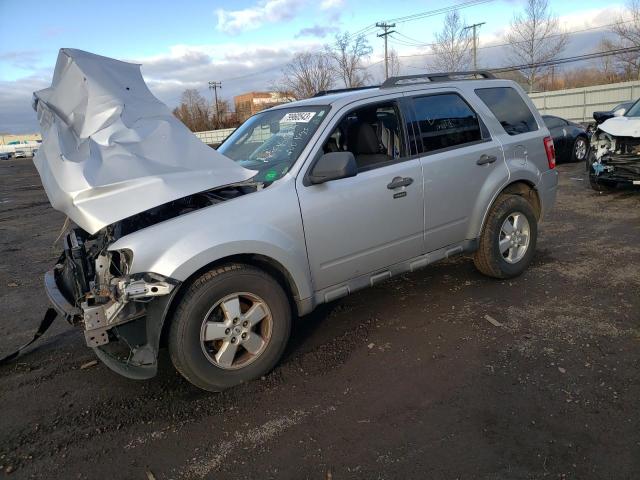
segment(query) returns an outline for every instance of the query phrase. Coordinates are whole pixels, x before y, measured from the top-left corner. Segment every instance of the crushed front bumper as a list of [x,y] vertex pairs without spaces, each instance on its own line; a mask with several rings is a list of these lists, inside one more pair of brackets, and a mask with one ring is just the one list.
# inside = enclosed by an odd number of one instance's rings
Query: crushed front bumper
[[[48,298],[54,309],[72,325],[83,327],[87,343],[103,363],[116,373],[132,379],[145,379],[152,378],[157,373],[157,357],[162,329],[171,302],[178,290],[179,282],[175,284],[173,290],[167,295],[155,298],[145,306],[144,314],[117,324],[106,327],[90,328],[93,322],[87,322],[86,312],[70,303],[59,286],[59,275],[55,268],[45,273],[44,277],[45,291]],[[110,341],[120,339],[124,341]]]
[[56,274],[55,270],[52,269],[45,273],[44,279],[45,291],[50,302],[55,310],[69,322],[69,323],[74,324],[82,318],[82,310],[72,305],[65,297],[57,285]]
[[595,162],[591,165],[590,174],[593,180],[597,183],[632,185],[640,186],[640,156],[636,155],[622,154],[612,154],[606,156],[599,162]]

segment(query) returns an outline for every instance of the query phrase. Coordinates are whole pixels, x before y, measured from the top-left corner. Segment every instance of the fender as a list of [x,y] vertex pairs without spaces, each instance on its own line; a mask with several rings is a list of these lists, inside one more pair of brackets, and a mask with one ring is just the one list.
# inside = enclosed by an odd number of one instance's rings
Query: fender
[[287,270],[294,284],[300,300],[310,298],[313,291],[299,206],[293,182],[275,183],[266,189],[185,214],[124,236],[109,246],[109,250],[127,249],[134,253],[130,273],[152,272],[183,282],[200,269],[218,260],[236,255],[260,255],[274,260]]

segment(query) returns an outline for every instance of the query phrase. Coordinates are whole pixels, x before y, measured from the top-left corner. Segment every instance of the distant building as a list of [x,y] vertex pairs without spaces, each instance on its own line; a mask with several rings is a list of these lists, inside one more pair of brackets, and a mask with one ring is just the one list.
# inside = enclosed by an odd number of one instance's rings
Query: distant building
[[277,92],[251,92],[240,95],[234,97],[235,110],[239,121],[243,122],[249,117],[254,114],[265,109],[278,105],[292,101],[293,99]]
[[39,133],[29,134],[24,134],[18,135],[6,133],[0,133],[0,145],[11,145],[26,144],[32,142],[41,141],[41,136]]

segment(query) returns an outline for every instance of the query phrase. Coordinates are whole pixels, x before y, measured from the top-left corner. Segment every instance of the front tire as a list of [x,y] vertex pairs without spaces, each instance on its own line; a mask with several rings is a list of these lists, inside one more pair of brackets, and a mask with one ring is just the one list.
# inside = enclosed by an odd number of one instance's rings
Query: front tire
[[291,325],[291,311],[287,296],[278,282],[263,271],[248,265],[232,263],[214,269],[198,277],[188,289],[177,308],[171,325],[169,337],[169,348],[172,361],[175,367],[189,382],[202,389],[210,391],[220,391],[257,378],[270,371],[281,358],[289,338]]
[[537,241],[537,218],[530,204],[524,197],[517,195],[503,194],[498,197],[492,206],[480,237],[479,247],[474,256],[474,264],[480,272],[490,277],[502,279],[510,278],[520,275],[529,265],[533,257]]
[[617,189],[617,183],[599,179],[594,174],[589,174],[589,182],[592,189],[598,192],[611,192]]

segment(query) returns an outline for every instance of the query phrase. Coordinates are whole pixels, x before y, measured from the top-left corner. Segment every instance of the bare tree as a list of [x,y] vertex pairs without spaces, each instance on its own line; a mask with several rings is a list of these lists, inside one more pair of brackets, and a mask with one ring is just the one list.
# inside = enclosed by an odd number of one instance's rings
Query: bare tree
[[173,114],[185,124],[193,132],[213,130],[223,128],[235,127],[239,125],[236,114],[230,111],[230,106],[229,101],[222,99],[218,101],[219,114],[216,114],[216,108],[212,101],[210,104],[196,89],[187,89],[182,93],[180,104],[173,110]]
[[[603,51],[640,46],[640,0],[629,0],[625,14],[618,18],[617,23],[611,28],[616,36],[616,40],[606,40],[602,42],[600,50]],[[636,79],[640,79],[640,54],[637,52],[628,52],[615,55],[613,64],[614,68],[621,72],[627,80]]]
[[430,67],[438,71],[452,72],[468,70],[471,59],[472,39],[464,25],[464,21],[456,9],[446,14],[442,31],[435,34],[436,39],[432,47],[434,58],[431,62]]
[[209,105],[203,96],[195,89],[187,89],[182,93],[180,105],[173,111],[174,115],[178,118],[192,131],[202,131],[209,130],[212,126],[210,121],[209,112]]
[[326,53],[322,52],[303,52],[295,55],[291,62],[286,65],[282,72],[283,76],[279,82],[274,86],[277,91],[282,92],[296,99],[310,98],[320,91],[331,89],[334,83],[334,75],[330,59]]
[[336,76],[342,79],[346,88],[358,87],[364,86],[370,78],[370,76],[363,64],[365,59],[372,53],[372,48],[364,36],[350,36],[348,32],[336,35],[334,44],[326,47],[327,54],[331,58]]
[[[389,52],[388,59],[389,72],[390,76],[399,76],[400,72],[401,65],[400,64],[400,60],[398,54],[396,50],[392,48]],[[384,64],[383,67],[384,69]]]
[[511,59],[517,64],[530,66],[522,69],[523,73],[527,78],[527,83],[531,92],[534,87],[540,75],[546,68],[537,65],[542,62],[546,62],[555,58],[565,49],[568,41],[568,35],[561,31],[557,17],[553,16],[549,10],[547,0],[527,0],[524,12],[515,15],[511,22],[510,29],[506,36],[511,53]]
[[[600,58],[599,65],[599,70],[603,77],[607,79],[607,83],[612,83],[616,81],[620,78],[620,59],[617,58],[611,55],[607,55]],[[603,39],[599,44],[596,51],[603,52],[609,51],[617,48],[614,42],[609,39]]]

